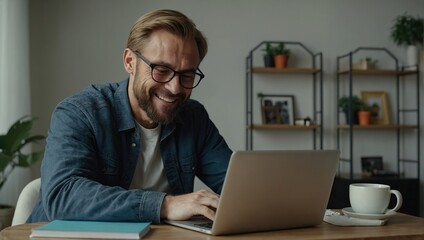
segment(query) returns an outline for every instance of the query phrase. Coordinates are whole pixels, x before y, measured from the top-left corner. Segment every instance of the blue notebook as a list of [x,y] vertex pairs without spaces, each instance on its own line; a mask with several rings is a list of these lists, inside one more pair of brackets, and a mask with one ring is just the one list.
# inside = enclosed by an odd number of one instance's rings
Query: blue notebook
[[150,229],[150,223],[142,222],[110,222],[88,221],[79,221],[57,220],[51,222],[33,229],[30,237],[41,237],[86,238],[121,239],[141,239]]

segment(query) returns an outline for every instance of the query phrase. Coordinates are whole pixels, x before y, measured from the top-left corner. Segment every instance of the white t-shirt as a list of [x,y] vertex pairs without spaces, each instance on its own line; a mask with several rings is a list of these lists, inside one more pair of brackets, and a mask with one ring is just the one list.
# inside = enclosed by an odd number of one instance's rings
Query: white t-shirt
[[136,122],[139,129],[141,133],[140,141],[140,145],[141,149],[138,159],[135,171],[130,187],[130,189],[141,189],[151,191],[168,192],[169,187],[167,179],[164,170],[163,163],[161,158],[159,137],[160,137],[161,128],[160,123],[157,128],[151,129],[146,129]]

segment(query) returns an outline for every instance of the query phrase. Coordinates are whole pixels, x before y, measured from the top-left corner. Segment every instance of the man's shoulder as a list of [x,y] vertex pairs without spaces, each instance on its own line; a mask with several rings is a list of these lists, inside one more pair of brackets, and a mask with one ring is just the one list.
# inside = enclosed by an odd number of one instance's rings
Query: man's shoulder
[[88,122],[90,124],[95,123],[107,125],[114,121],[122,129],[132,128],[134,124],[129,104],[127,89],[127,81],[123,81],[118,83],[94,84],[89,86],[80,92],[65,99],[57,105],[53,113],[53,119],[62,118],[66,115],[76,120],[78,119]]
[[119,88],[124,82],[119,83],[113,83],[93,84],[87,87],[83,90],[75,94],[64,99],[59,105],[63,105],[70,104],[82,109],[86,109],[93,110],[106,107],[113,105],[115,95]]
[[118,83],[97,84],[89,86],[83,90],[61,101],[56,107],[52,115],[52,121],[62,121],[67,118],[68,124],[77,124],[83,122],[87,125],[95,125],[96,128],[106,128],[110,129],[114,125],[120,129],[127,129],[135,127],[129,104],[126,80]]
[[105,83],[103,84],[93,84],[86,87],[86,88],[79,92],[71,96],[66,98],[64,101],[75,102],[79,102],[82,104],[93,101],[103,101],[101,100],[112,98],[112,97],[118,86],[118,84],[116,83]]

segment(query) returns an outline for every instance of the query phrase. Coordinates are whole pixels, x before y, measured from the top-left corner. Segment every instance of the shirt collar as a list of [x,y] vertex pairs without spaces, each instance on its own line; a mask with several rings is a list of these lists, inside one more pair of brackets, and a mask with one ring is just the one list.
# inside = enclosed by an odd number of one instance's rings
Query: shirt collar
[[129,101],[128,92],[129,77],[127,79],[118,83],[118,87],[114,95],[115,107],[115,113],[116,111],[118,130],[120,131],[124,131],[130,129],[135,128],[135,125],[134,120]]

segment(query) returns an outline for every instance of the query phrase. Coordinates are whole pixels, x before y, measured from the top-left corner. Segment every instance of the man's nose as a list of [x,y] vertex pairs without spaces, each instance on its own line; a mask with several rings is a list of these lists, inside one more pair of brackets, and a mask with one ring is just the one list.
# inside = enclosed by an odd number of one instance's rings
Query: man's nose
[[180,78],[181,78],[180,74],[175,74],[175,76],[167,83],[168,87],[169,90],[174,94],[180,93],[182,89],[182,87],[180,83]]

